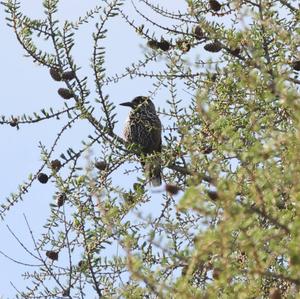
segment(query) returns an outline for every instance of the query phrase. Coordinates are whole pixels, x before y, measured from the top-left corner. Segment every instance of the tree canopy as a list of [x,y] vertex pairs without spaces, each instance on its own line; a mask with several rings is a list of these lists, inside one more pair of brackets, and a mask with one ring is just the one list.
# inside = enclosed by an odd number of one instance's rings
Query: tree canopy
[[[181,10],[171,10],[161,1],[142,0],[138,1],[104,0],[74,21],[68,20],[67,13],[59,11],[60,0],[43,0],[44,15],[38,20],[24,15],[19,1],[7,0],[2,2],[7,14],[7,20],[25,54],[36,64],[49,71],[49,79],[62,83],[56,95],[63,99],[60,110],[44,109],[31,115],[2,116],[0,122],[11,130],[58,118],[65,120],[51,147],[40,144],[42,161],[39,169],[1,204],[0,214],[3,221],[10,209],[15,208],[25,195],[29,197],[32,184],[53,184],[55,188],[49,216],[45,222],[44,233],[37,239],[33,238],[32,248],[25,248],[40,264],[23,276],[28,280],[27,290],[15,289],[19,298],[297,298],[300,284],[300,186],[300,122],[299,73],[300,69],[299,4],[291,0],[253,0],[217,1],[191,0],[181,1]],[[128,146],[119,131],[118,102],[110,96],[110,87],[119,88],[123,82],[141,80],[147,84],[148,96],[153,100],[163,125],[163,144],[160,158],[163,171],[163,185],[159,188],[151,188],[139,162],[136,147]],[[107,73],[108,63],[105,42],[113,32],[111,23],[120,28],[120,55],[128,56],[132,62],[122,73],[113,74]],[[67,132],[80,122],[87,124],[89,131],[78,150],[70,147],[63,153],[57,149]],[[75,59],[74,48],[80,45],[80,32],[84,26],[89,26],[92,40],[89,60],[83,65]],[[122,37],[123,30],[132,32],[142,46],[140,59],[131,54],[130,47]],[[88,74],[82,73],[81,68],[89,68]],[[28,215],[26,221],[30,234],[31,230]],[[57,16],[59,12],[66,16],[64,20]],[[149,156],[150,164],[156,158]]]

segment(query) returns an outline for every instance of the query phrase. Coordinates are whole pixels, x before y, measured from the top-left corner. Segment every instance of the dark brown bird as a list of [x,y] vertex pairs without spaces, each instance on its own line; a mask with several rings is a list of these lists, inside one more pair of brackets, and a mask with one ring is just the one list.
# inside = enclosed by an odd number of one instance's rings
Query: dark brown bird
[[131,110],[124,129],[124,137],[129,146],[136,146],[136,150],[143,166],[146,175],[149,179],[151,184],[158,187],[161,183],[161,166],[159,157],[149,160],[146,156],[161,152],[161,142],[162,144],[161,136],[162,128],[161,123],[155,109],[153,102],[147,97],[139,96],[135,98],[130,102],[122,103],[119,105],[131,107]]

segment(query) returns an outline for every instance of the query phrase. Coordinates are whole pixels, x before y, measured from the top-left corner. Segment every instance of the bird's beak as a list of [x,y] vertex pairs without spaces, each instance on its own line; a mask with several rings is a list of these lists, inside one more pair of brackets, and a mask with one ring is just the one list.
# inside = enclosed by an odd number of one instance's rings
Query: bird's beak
[[125,106],[132,107],[132,103],[130,102],[123,102],[125,103],[120,103],[120,105]]

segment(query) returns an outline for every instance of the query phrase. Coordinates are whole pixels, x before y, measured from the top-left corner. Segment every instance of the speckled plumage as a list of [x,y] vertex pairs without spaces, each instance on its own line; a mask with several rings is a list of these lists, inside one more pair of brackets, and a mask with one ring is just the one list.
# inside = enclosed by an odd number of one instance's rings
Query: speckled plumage
[[[133,108],[130,112],[124,128],[124,139],[130,144],[135,144],[140,147],[141,154],[140,156],[153,154],[156,152],[161,152],[161,142],[162,144],[161,136],[162,128],[161,123],[155,109],[155,106],[149,98],[140,96],[135,98],[130,102],[121,104]],[[147,164],[142,159],[141,162],[147,175],[154,186],[157,186],[161,184],[161,169],[159,160],[157,161],[152,161],[151,165]]]

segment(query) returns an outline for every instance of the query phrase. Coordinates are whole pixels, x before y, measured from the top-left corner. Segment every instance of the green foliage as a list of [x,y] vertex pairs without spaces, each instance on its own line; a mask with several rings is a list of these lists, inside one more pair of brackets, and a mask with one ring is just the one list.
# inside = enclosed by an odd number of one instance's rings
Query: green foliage
[[[1,117],[1,123],[19,127],[64,115],[69,117],[50,150],[40,144],[43,164],[38,171],[1,205],[1,218],[19,202],[43,169],[52,168],[50,163],[63,134],[76,122],[87,120],[95,136],[89,135],[80,150],[67,149],[61,156],[64,172],[52,171],[50,176],[59,194],[64,192],[67,198],[62,206],[51,205],[51,214],[45,225],[46,232],[33,248],[41,265],[34,273],[25,275],[33,284],[21,297],[40,296],[47,298],[61,296],[67,289],[71,297],[82,296],[90,286],[99,297],[110,298],[298,298],[300,263],[300,160],[300,107],[298,69],[299,59],[299,11],[294,1],[283,0],[253,1],[222,1],[220,11],[215,1],[181,1],[187,5],[184,11],[172,12],[147,0],[143,0],[138,4],[115,0],[106,0],[74,22],[61,23],[56,17],[59,1],[44,1],[45,19],[33,20],[23,15],[17,1],[4,1],[8,24],[14,31],[19,42],[34,63],[63,72],[70,70],[76,75],[69,80],[64,80],[65,88],[73,94],[74,106],[65,106],[58,112],[43,110],[30,116]],[[152,95],[162,88],[167,95],[166,105],[161,105],[159,112],[165,125],[163,148],[161,158],[164,171],[165,190],[157,195],[147,188],[147,180],[137,178],[138,167],[130,169],[127,162],[137,163],[135,146],[128,147],[115,131],[117,120],[115,104],[106,92],[106,85],[141,76],[153,84]],[[144,58],[128,67],[124,73],[109,77],[105,68],[106,54],[104,43],[108,36],[108,24],[113,18],[124,21],[129,31],[133,30],[147,47],[144,51]],[[93,45],[91,61],[93,89],[88,78],[79,78],[76,73],[79,69],[72,54],[76,33],[84,23],[91,23],[94,18],[98,19],[93,34]],[[79,161],[86,161],[84,155],[98,142],[101,147],[100,159],[106,166],[96,170],[90,165],[84,170],[78,166]],[[55,261],[50,261],[41,253],[49,247],[65,256],[64,268],[55,268]],[[133,188],[125,186],[113,176],[120,171],[135,177]],[[157,214],[149,215],[146,207],[159,197],[163,205]],[[34,41],[33,36],[45,39],[52,46],[51,51],[41,51]],[[91,90],[95,90],[95,103],[89,103]],[[99,121],[94,109],[100,107],[102,113]],[[128,14],[126,8],[132,5],[132,12]],[[153,14],[160,18],[152,22]]]

